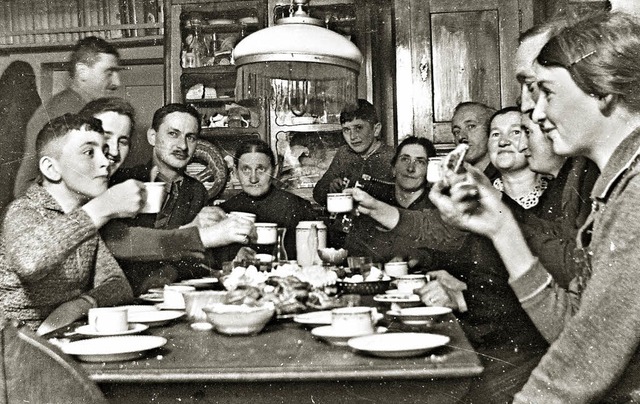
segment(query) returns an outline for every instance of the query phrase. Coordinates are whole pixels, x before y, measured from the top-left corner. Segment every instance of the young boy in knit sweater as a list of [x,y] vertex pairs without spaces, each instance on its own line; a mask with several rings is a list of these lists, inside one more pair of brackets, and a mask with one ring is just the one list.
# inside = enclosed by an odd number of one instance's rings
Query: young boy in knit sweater
[[4,218],[0,240],[0,304],[6,317],[18,319],[42,334],[67,325],[87,314],[90,308],[98,306],[110,306],[128,303],[133,298],[131,289],[122,271],[98,234],[98,229],[112,218],[135,216],[142,206],[144,197],[142,183],[131,180],[107,190],[109,161],[105,155],[106,146],[100,121],[95,118],[66,114],[50,121],[38,134],[36,145],[41,179],[30,187],[26,194],[11,203]]

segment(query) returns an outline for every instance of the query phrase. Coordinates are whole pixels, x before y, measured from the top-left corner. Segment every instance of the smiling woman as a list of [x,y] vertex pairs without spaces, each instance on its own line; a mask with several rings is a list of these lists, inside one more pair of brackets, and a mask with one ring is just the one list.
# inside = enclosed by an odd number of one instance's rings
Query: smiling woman
[[499,190],[505,193],[525,209],[530,209],[537,205],[540,197],[547,188],[548,183],[543,177],[530,170],[526,157],[522,150],[526,149],[527,138],[522,127],[521,111],[516,107],[507,107],[495,113],[490,121],[488,145],[488,151],[491,162],[500,173],[500,178],[494,179],[494,186]]

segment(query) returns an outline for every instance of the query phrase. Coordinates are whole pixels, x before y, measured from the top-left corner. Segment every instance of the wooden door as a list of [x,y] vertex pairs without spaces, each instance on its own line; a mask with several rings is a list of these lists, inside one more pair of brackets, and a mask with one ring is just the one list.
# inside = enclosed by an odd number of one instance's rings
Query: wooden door
[[131,103],[136,113],[136,126],[132,138],[132,146],[131,151],[124,164],[126,166],[132,166],[147,163],[152,157],[152,148],[148,143],[146,136],[147,129],[151,126],[152,118],[155,111],[164,105],[164,67],[162,59],[145,59],[133,64],[129,61],[127,70],[123,70],[120,74],[122,85],[117,94]]
[[479,101],[496,108],[515,104],[518,93],[518,86],[514,76],[512,62],[517,47],[522,15],[530,17],[530,13],[520,13],[518,0],[398,0],[394,3],[396,38],[396,101],[398,142],[408,135],[424,136],[432,140],[440,147],[450,145],[453,141],[450,128],[451,115],[455,106],[462,101]]

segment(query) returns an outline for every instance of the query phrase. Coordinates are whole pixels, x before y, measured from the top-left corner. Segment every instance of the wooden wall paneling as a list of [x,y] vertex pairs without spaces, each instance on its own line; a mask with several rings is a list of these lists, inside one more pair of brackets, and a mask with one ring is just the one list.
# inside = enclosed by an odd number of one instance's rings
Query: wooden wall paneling
[[397,139],[396,132],[396,88],[395,84],[396,76],[394,29],[394,17],[393,8],[389,2],[379,0],[378,5],[373,14],[374,18],[371,29],[375,29],[377,33],[372,39],[372,49],[376,50],[372,56],[373,68],[372,83],[374,95],[373,99],[378,110],[383,127],[383,135],[388,145],[394,145]]
[[[432,76],[433,72],[432,61],[432,49],[431,45],[432,39],[431,35],[432,29],[430,17],[431,11],[429,2],[420,0],[412,0],[411,23],[414,37],[412,49],[412,75],[414,82],[412,87],[413,103],[413,131],[407,134],[433,139],[432,129],[433,113],[433,99]],[[399,141],[404,138],[405,133],[398,133]]]
[[474,101],[481,102],[496,108],[501,105],[499,36],[497,10],[482,10],[450,13],[436,13],[432,14],[433,58],[434,121],[439,122],[450,121],[453,110],[458,103],[466,101]]
[[363,54],[364,59],[358,79],[358,98],[365,98],[369,100],[373,100],[372,73],[372,33],[370,29],[372,16],[371,13],[371,8],[368,4],[364,6],[356,8],[356,16],[355,31],[357,34],[357,39],[358,45]]
[[518,40],[520,29],[519,22],[520,16],[517,2],[512,0],[499,0],[499,16],[500,62],[502,107],[514,105],[519,95],[519,87],[514,75],[514,67],[513,63],[518,44]]
[[[413,135],[425,137],[432,139],[431,76],[431,39],[430,35],[429,2],[417,0],[395,1],[394,7],[396,34],[396,85],[397,139],[399,143],[406,136]],[[421,63],[423,67],[421,76]]]
[[165,103],[182,102],[182,96],[180,90],[180,77],[182,70],[180,63],[181,61],[181,44],[180,17],[182,10],[182,5],[178,4],[172,5],[170,0],[165,0],[164,6],[165,16],[165,25],[166,39],[164,44],[165,66],[165,87],[168,91],[165,91]]
[[396,100],[397,122],[397,130],[398,138],[402,137],[413,132],[413,105],[412,88],[413,84],[412,67],[412,55],[411,51],[412,43],[411,16],[412,1],[398,0],[394,2],[396,57]]

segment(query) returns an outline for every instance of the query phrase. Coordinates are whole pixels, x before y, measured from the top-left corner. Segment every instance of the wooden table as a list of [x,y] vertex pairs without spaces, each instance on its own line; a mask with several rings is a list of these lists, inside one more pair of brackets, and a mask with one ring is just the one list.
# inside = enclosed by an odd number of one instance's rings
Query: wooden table
[[211,331],[194,331],[185,320],[168,326],[149,329],[150,333],[167,338],[167,344],[144,359],[129,362],[91,363],[82,364],[92,379],[97,382],[112,403],[250,403],[323,403],[428,402],[439,403],[456,402],[467,390],[471,377],[479,375],[483,369],[477,356],[471,347],[455,318],[451,317],[427,331],[451,336],[451,343],[421,357],[397,359],[369,357],[353,352],[348,347],[336,347],[315,339],[308,330],[295,323],[277,322],[269,325],[257,336],[224,336]]

